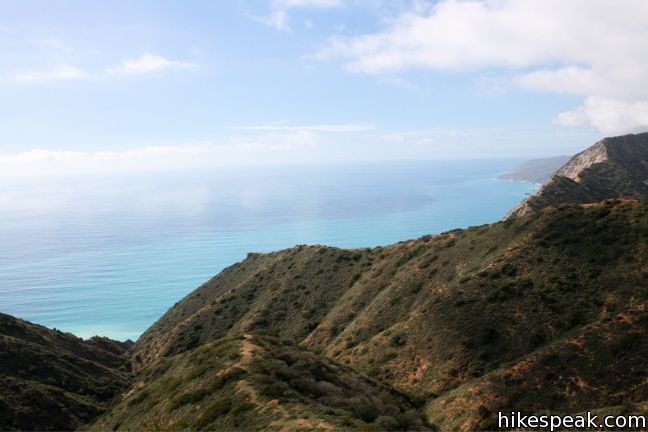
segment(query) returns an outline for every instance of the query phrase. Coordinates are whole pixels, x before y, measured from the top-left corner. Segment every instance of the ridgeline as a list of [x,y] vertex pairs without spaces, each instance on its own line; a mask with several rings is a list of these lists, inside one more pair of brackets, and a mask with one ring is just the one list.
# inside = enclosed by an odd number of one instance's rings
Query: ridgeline
[[[2,390],[0,401],[4,429],[176,430],[323,430],[468,430],[496,428],[498,411],[573,413],[590,411],[646,413],[648,397],[648,191],[645,182],[648,157],[648,133],[604,140],[568,161],[541,190],[500,222],[428,236],[379,248],[347,250],[321,246],[301,246],[266,254],[250,254],[247,259],[228,268],[180,301],[129,347],[104,339],[83,341],[13,319],[34,334],[27,342],[7,325],[0,327],[4,343],[1,379],[23,379],[34,392],[43,391],[49,399],[27,398]],[[79,412],[66,400],[84,401],[93,408],[86,415],[64,416],[54,424],[49,416],[33,416],[27,424],[24,416],[48,406],[51,412]],[[23,361],[25,350],[17,344],[62,355],[42,358],[42,362]],[[71,369],[85,386],[50,378]]]

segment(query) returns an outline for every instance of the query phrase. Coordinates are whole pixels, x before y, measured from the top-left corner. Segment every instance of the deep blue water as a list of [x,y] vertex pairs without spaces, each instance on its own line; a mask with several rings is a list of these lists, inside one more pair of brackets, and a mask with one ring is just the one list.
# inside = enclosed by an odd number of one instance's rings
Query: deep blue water
[[219,169],[191,172],[112,177],[57,178],[5,181],[0,188],[0,311],[84,337],[98,334],[120,339],[134,339],[178,300],[228,265],[243,259],[248,251],[268,251],[300,244],[325,244],[343,247],[361,247],[381,245],[456,228],[496,221],[537,186],[495,179],[517,161],[490,160],[486,161],[448,161],[249,168],[240,171]]

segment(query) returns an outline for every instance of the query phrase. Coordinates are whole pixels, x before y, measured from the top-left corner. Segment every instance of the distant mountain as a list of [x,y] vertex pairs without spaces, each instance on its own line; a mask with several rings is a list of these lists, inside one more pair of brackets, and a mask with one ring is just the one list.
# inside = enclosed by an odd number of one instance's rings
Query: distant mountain
[[648,133],[634,134],[605,139],[573,157],[554,174],[549,181],[534,195],[526,199],[512,210],[506,217],[523,215],[550,206],[568,203],[591,203],[607,199],[620,198],[639,198],[648,196]]
[[[577,203],[581,195],[557,194],[553,203],[493,224],[466,228],[377,248],[348,250],[322,246],[300,246],[272,253],[254,254],[226,269],[173,306],[126,353],[130,368],[120,366],[124,356],[118,344],[109,363],[101,356],[92,359],[81,348],[98,344],[69,337],[71,349],[47,330],[20,321],[20,326],[46,336],[34,349],[60,353],[43,359],[42,369],[51,363],[58,378],[74,365],[79,384],[70,377],[50,384],[63,395],[86,400],[97,409],[84,415],[83,420],[106,407],[95,386],[98,370],[115,386],[105,396],[116,395],[105,412],[81,427],[93,430],[443,430],[496,430],[498,412],[575,414],[593,410],[607,414],[648,414],[648,200],[639,188],[647,151],[644,134],[604,140],[569,161],[546,185],[572,182],[584,199],[600,195],[607,197],[597,202]],[[80,414],[71,404],[50,405],[49,399],[28,398],[6,391],[0,400],[0,415],[7,406],[38,419],[43,406],[50,416]],[[32,370],[24,349],[5,349],[5,375],[19,377],[38,389],[48,376],[40,367]],[[636,199],[609,197],[616,190],[635,195]]]
[[500,176],[499,178],[504,180],[524,182],[542,184],[549,180],[554,173],[571,158],[568,156],[557,156],[555,157],[529,160],[515,167],[510,171]]
[[101,413],[112,399],[126,387],[129,375],[124,354],[131,343],[116,342],[106,338],[95,338],[85,341],[74,336],[23,321],[0,313],[0,430],[69,430],[78,428]]

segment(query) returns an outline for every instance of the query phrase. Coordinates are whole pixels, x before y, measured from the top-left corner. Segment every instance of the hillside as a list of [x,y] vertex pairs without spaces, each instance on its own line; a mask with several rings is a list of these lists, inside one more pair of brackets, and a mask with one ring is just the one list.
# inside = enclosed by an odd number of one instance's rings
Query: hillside
[[[641,177],[648,154],[647,134],[606,139],[571,159],[543,189],[554,190],[556,195],[538,194],[534,209],[496,223],[456,230],[377,248],[347,250],[317,245],[296,247],[272,253],[250,253],[246,259],[226,269],[173,306],[124,353],[124,346],[104,339],[85,341],[4,316],[2,374],[46,395],[32,398],[4,391],[0,405],[14,419],[39,421],[40,428],[64,428],[68,425],[99,430],[251,430],[493,430],[499,410],[572,414],[593,410],[604,413],[647,413],[648,393],[648,198],[642,198]],[[589,202],[597,194],[611,194],[621,189],[635,198],[605,199]],[[562,197],[569,202],[543,205],[537,200]],[[52,426],[45,417],[67,416]],[[29,424],[12,420],[15,428],[30,429]],[[58,391],[55,406],[45,391]],[[81,401],[86,410],[72,404]]]
[[123,390],[127,383],[126,359],[124,353],[130,345],[105,338],[95,338],[85,341],[74,336],[23,321],[0,313],[0,430],[71,430],[79,427],[102,412],[114,396]]
[[498,177],[504,180],[542,184],[548,181],[556,171],[566,163],[571,158],[567,156],[557,156],[555,157],[529,160],[515,167],[508,172]]
[[110,411],[93,426],[98,430],[121,428],[129,430],[185,430],[231,430],[237,428],[248,430],[290,429],[299,430],[339,430],[361,428],[371,423],[401,430],[424,430],[422,415],[413,408],[408,398],[389,387],[377,383],[351,369],[309,352],[290,343],[268,336],[242,335],[236,338],[226,338],[204,344],[197,348],[152,364],[144,369],[133,386]]
[[521,216],[549,206],[567,203],[591,203],[607,199],[622,198],[638,198],[648,196],[648,133],[606,138],[573,157],[554,174],[550,180],[535,194],[528,198],[512,209],[506,217]]
[[[229,268],[177,304],[141,337],[131,352],[136,368],[145,374],[158,364],[172,364],[214,342],[235,339],[245,335],[267,335],[297,346],[407,395],[412,406],[421,406],[427,423],[442,430],[490,427],[498,410],[516,410],[573,412],[648,400],[646,357],[648,353],[648,317],[644,309],[648,298],[648,201],[612,200],[592,205],[564,205],[495,224],[469,228],[370,250],[343,250],[319,246],[304,246],[268,254],[251,254],[246,260]],[[124,400],[118,405],[118,424],[138,428],[142,421]],[[307,414],[290,410],[288,386],[276,393],[277,403],[289,412],[288,418],[304,418]],[[170,427],[176,418],[167,411],[157,420]],[[200,416],[205,407],[194,403],[193,416]],[[313,396],[306,395],[307,407],[314,410]],[[108,416],[99,423],[103,427],[113,427]],[[278,428],[288,423],[274,423]]]

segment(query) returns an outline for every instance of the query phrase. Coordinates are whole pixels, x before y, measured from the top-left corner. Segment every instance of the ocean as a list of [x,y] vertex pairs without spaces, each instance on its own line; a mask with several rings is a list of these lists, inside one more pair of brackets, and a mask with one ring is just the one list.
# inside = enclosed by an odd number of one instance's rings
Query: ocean
[[0,311],[85,338],[100,335],[122,340],[136,338],[177,301],[224,268],[244,258],[249,251],[260,252],[286,248],[296,244],[324,244],[341,247],[373,247],[452,229],[498,221],[513,205],[537,189],[536,185],[498,180],[498,176],[519,162],[511,160],[447,161],[336,164],[219,169],[112,176],[46,177],[35,179],[4,179],[0,189]]

